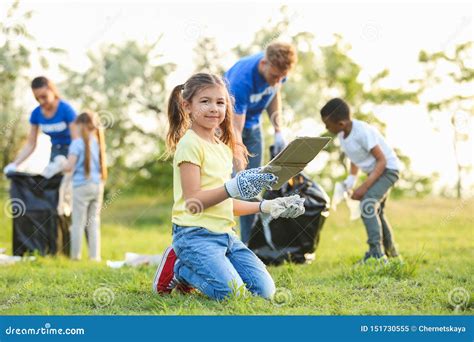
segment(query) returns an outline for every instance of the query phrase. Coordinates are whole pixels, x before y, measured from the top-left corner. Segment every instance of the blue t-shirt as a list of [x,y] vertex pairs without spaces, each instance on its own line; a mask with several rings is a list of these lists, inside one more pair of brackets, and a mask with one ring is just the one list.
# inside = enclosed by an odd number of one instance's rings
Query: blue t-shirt
[[84,163],[85,155],[85,145],[83,139],[81,138],[74,139],[69,147],[69,155],[77,155],[77,160],[72,180],[73,182],[73,186],[75,187],[91,182],[98,184],[101,182],[101,177],[99,155],[99,145],[97,141],[94,137],[90,137],[90,172],[89,177],[91,178],[86,178],[85,171]]
[[234,109],[235,114],[246,114],[245,128],[251,128],[260,124],[260,118],[263,111],[269,104],[277,92],[277,87],[268,84],[258,70],[258,65],[260,61],[264,56],[263,52],[257,54],[245,57],[241,59],[228,70],[224,75],[230,93],[234,98],[235,102]]
[[40,106],[36,107],[31,114],[30,119],[30,123],[34,125],[38,125],[43,132],[51,137],[51,143],[54,145],[60,144],[61,145],[69,145],[71,142],[71,138],[69,124],[75,120],[76,116],[76,112],[67,102],[60,100],[55,114],[51,118],[47,118],[44,116]]

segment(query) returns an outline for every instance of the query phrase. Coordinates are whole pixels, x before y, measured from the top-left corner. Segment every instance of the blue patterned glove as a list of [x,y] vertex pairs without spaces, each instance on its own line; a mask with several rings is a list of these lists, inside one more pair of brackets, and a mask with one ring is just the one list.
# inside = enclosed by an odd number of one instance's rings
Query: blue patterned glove
[[254,168],[239,172],[235,177],[225,183],[225,188],[230,197],[235,198],[247,199],[248,200],[253,198],[257,196],[262,190],[267,189],[271,189],[272,185],[277,183],[278,177],[270,173],[261,173],[262,168]]

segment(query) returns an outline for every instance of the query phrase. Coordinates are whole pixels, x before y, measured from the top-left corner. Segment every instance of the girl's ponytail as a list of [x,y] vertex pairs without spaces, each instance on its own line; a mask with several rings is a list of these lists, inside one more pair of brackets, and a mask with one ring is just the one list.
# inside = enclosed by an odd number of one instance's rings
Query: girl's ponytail
[[166,140],[166,144],[168,152],[168,156],[172,154],[175,150],[177,144],[184,134],[190,125],[190,118],[185,112],[183,108],[183,101],[182,92],[184,88],[184,84],[175,87],[172,92],[169,99],[168,106],[168,112],[169,130],[167,134]]
[[104,129],[100,127],[99,120],[97,114],[87,111],[82,113],[76,118],[75,123],[81,125],[80,135],[84,143],[84,147],[85,152],[84,159],[84,169],[86,177],[89,178],[91,169],[91,157],[90,134],[95,131],[96,136],[99,147],[99,163],[101,175],[101,179],[104,181],[106,180],[108,175],[106,161],[106,146],[105,142]]
[[86,179],[90,177],[90,162],[91,156],[90,149],[89,132],[89,128],[82,124],[80,134],[82,139],[84,143],[84,148],[85,152],[84,159],[84,167]]
[[101,127],[97,127],[96,130],[98,143],[99,145],[99,161],[102,181],[106,181],[108,177],[108,173],[106,159],[106,147],[104,129]]

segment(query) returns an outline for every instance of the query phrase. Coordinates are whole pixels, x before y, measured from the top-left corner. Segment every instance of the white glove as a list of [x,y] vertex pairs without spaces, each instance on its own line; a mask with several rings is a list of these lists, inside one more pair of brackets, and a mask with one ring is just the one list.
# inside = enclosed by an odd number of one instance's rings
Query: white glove
[[61,171],[62,170],[66,167],[68,162],[66,157],[62,155],[59,155],[54,158],[54,163],[55,163],[61,167]]
[[282,151],[286,146],[286,143],[281,132],[276,132],[274,138],[274,151],[275,155]]
[[10,163],[4,167],[3,172],[6,175],[11,172],[15,172],[17,169],[17,165],[14,163]]
[[346,191],[353,189],[357,179],[357,177],[351,174],[343,181],[343,184]]
[[67,161],[66,157],[62,155],[59,155],[55,157],[53,161],[48,164],[41,174],[43,177],[48,178],[48,179],[61,172],[62,172],[67,163]]
[[271,173],[261,173],[262,168],[254,168],[239,172],[235,177],[225,183],[225,189],[230,197],[234,198],[251,199],[257,196],[261,191],[265,189],[269,190],[273,184],[276,184],[279,178]]
[[282,197],[271,200],[265,200],[261,202],[260,207],[261,212],[271,215],[272,219],[275,219],[279,217],[288,218],[295,218],[305,213],[305,209],[304,204],[305,199],[300,197],[299,195],[294,195],[287,197]]
[[336,182],[334,187],[333,196],[331,202],[331,209],[336,210],[338,205],[344,200],[346,191],[345,186],[342,182]]

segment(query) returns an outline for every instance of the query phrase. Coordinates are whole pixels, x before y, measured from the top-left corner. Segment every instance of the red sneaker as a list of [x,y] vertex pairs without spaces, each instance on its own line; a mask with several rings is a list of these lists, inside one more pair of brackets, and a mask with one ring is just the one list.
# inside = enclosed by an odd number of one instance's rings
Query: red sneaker
[[187,294],[188,294],[194,291],[194,288],[190,286],[184,284],[180,282],[176,286],[176,291],[177,289],[180,293]]
[[194,288],[179,282],[176,278],[174,272],[174,266],[177,258],[175,253],[172,247],[168,247],[164,252],[163,257],[159,266],[155,274],[153,285],[153,291],[160,294],[169,294],[175,288],[182,293],[188,293],[193,292]]
[[168,247],[165,251],[162,258],[161,262],[155,274],[153,285],[153,291],[160,294],[169,294],[175,288],[177,284],[176,279],[174,275],[174,267],[176,260],[176,255],[172,247]]

